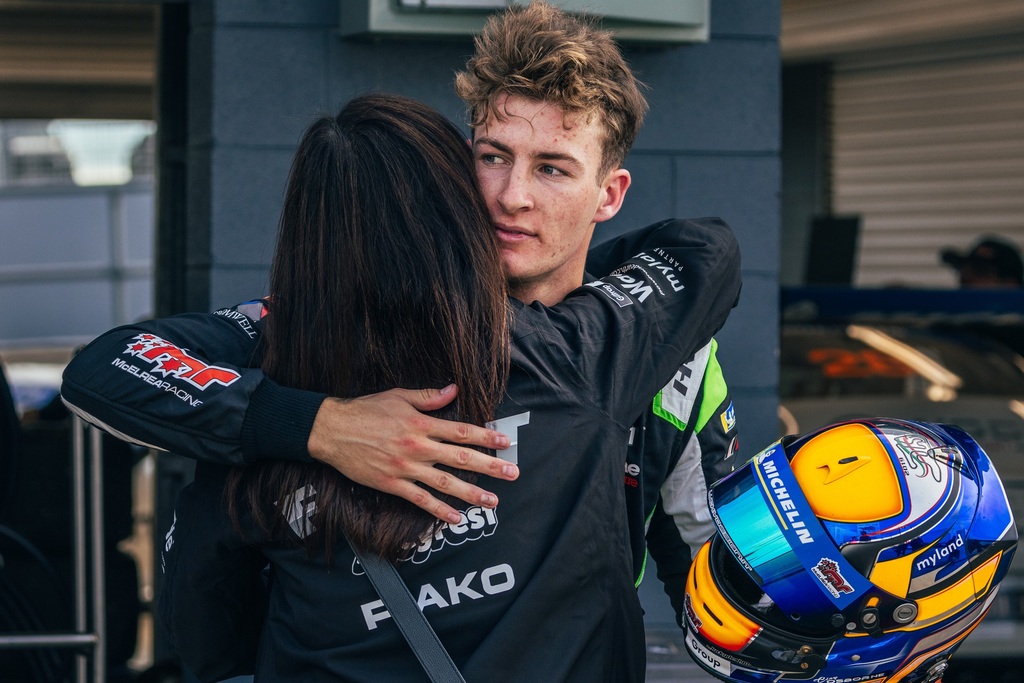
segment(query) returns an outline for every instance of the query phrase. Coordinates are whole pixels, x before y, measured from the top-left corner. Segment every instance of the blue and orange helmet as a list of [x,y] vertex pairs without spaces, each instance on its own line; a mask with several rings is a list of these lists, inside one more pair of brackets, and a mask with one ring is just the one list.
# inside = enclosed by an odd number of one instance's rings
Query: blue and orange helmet
[[971,437],[957,427],[891,419],[848,421],[775,443],[709,489],[709,503],[717,531],[699,551],[691,567],[685,592],[686,646],[693,659],[711,674],[728,681],[757,682],[796,680],[862,682],[939,680],[951,655],[985,615],[1010,564],[1018,537],[1005,491],[987,455]]

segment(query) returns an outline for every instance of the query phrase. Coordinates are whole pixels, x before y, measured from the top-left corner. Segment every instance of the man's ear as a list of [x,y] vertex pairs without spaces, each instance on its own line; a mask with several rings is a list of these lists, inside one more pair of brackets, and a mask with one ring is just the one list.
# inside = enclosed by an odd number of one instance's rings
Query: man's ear
[[602,184],[602,192],[600,201],[593,219],[595,223],[608,220],[615,216],[621,207],[626,193],[631,183],[631,175],[625,168],[618,168],[609,172]]

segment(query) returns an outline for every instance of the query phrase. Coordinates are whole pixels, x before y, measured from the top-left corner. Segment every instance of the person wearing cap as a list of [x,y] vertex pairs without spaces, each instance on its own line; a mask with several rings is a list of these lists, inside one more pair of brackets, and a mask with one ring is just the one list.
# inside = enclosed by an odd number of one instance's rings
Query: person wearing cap
[[975,287],[1021,287],[1024,282],[1024,269],[1019,249],[1009,241],[996,237],[985,237],[966,253],[961,253],[953,249],[944,249],[941,253],[941,260],[955,269],[959,275],[960,286],[964,288]]

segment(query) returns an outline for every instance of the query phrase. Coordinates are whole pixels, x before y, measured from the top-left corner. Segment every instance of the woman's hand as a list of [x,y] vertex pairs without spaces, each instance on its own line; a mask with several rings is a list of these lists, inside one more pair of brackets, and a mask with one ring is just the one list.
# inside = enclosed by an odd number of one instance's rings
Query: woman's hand
[[505,480],[518,478],[518,467],[468,447],[475,446],[499,450],[509,447],[509,438],[501,433],[469,424],[434,418],[422,412],[436,410],[450,403],[457,394],[456,386],[451,385],[442,389],[407,390],[396,389],[350,400],[330,398],[324,401],[315,419],[308,443],[308,450],[312,457],[333,467],[355,482],[405,499],[446,522],[459,523],[461,515],[417,483],[476,505],[493,509],[498,501],[495,495],[435,467],[440,464]]

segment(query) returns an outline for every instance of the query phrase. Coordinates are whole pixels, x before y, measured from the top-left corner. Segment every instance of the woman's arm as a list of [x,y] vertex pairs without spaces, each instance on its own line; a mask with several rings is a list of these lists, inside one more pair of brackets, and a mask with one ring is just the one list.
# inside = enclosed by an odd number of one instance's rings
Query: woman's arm
[[245,464],[259,458],[322,460],[356,482],[405,498],[442,519],[458,522],[458,514],[417,482],[475,504],[493,507],[497,500],[492,494],[434,467],[437,463],[509,480],[517,477],[516,467],[467,447],[505,448],[508,439],[499,433],[473,425],[436,419],[422,413],[444,407],[455,397],[456,391],[440,389],[409,390],[397,389],[353,400],[328,399],[325,395],[281,386],[267,378],[259,368],[263,309],[259,302],[251,302],[212,314],[188,314],[123,326],[106,332],[79,352],[65,370],[61,393],[69,408],[84,419],[126,440],[189,457],[224,464]]

